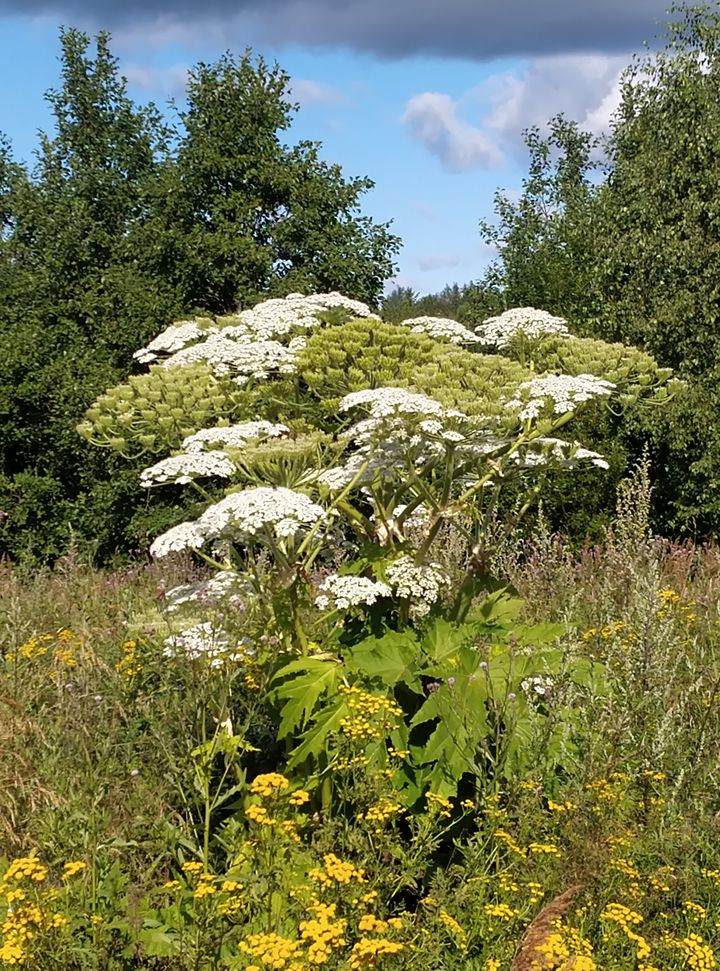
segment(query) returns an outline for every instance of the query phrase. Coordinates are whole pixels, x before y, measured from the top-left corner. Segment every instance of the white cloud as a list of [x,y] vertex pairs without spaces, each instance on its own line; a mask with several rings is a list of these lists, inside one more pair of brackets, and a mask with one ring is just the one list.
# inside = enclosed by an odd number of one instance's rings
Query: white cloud
[[[446,169],[456,172],[498,166],[508,154],[516,154],[524,150],[522,131],[535,125],[542,131],[551,117],[563,113],[567,119],[577,121],[580,128],[598,136],[608,132],[612,118],[620,103],[622,73],[628,61],[628,56],[582,55],[565,55],[531,59],[518,71],[508,71],[491,76],[456,99],[445,93],[420,93],[409,99],[402,121],[409,126],[413,136],[441,161]],[[475,125],[459,118],[459,110],[472,111],[478,120]]]
[[611,116],[619,105],[620,95],[620,76],[628,61],[628,56],[587,55],[566,55],[531,59],[521,74],[505,73],[492,76],[468,94],[470,98],[488,106],[484,124],[500,141],[519,144],[522,130],[534,125],[543,128],[550,117],[562,113],[569,119],[577,121],[580,127],[597,135],[607,131]]
[[343,92],[336,88],[316,81],[299,79],[292,81],[288,89],[288,95],[294,100],[305,106],[314,105],[324,105],[341,103],[347,100]]
[[127,80],[130,85],[137,87],[154,95],[173,96],[182,95],[185,91],[188,74],[188,66],[177,65],[166,68],[154,68],[131,62],[120,65],[120,72]]
[[474,168],[492,168],[502,163],[502,152],[482,130],[469,124],[457,116],[457,103],[447,94],[431,92],[414,95],[408,102],[401,120],[409,126],[414,137],[428,148],[430,152],[438,157],[445,168],[451,171],[458,172]]

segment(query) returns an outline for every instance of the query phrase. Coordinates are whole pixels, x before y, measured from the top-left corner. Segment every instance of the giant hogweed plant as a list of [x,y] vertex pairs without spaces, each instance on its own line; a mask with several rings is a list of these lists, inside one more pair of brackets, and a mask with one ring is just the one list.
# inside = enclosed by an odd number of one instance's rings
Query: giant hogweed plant
[[[270,701],[279,708],[279,737],[287,741],[289,764],[321,784],[332,777],[349,742],[364,749],[352,757],[381,767],[394,751],[403,753],[397,787],[411,804],[428,788],[446,794],[468,779],[496,781],[526,769],[539,735],[551,764],[574,758],[571,710],[562,717],[562,684],[572,684],[576,692],[600,673],[581,660],[569,660],[554,643],[561,630],[548,624],[526,629],[518,621],[519,604],[481,570],[488,529],[499,496],[509,483],[519,483],[524,509],[542,486],[542,473],[552,467],[606,466],[601,455],[557,435],[588,402],[613,400],[619,384],[591,374],[535,374],[506,359],[462,348],[458,328],[425,317],[391,329],[358,303],[333,294],[268,301],[233,318],[175,324],[135,356],[153,368],[139,398],[140,378],[98,400],[80,430],[91,439],[131,455],[141,448],[157,456],[160,442],[171,452],[142,471],[142,486],[190,485],[207,504],[200,517],[168,529],[150,547],[155,558],[190,550],[217,572],[191,593],[171,592],[172,606],[190,611],[196,623],[172,637],[172,648],[234,660],[228,632],[197,615],[204,602],[231,592],[248,635],[242,651],[253,653],[253,636],[273,644]],[[171,406],[152,384],[166,382],[168,373],[178,382],[211,382],[213,408],[204,408],[197,388]],[[442,538],[450,527],[468,552],[458,563],[443,563]],[[384,708],[383,697],[402,714],[366,731],[367,714]],[[224,495],[208,492],[211,480],[227,483]]]

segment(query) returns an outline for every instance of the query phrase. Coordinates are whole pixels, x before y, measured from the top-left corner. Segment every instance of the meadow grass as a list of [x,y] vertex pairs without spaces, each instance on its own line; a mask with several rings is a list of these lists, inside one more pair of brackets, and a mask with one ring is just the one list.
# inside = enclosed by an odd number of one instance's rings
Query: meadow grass
[[[163,642],[173,622],[164,602],[167,588],[199,576],[189,561],[100,572],[70,557],[50,571],[27,575],[0,564],[0,836],[5,874],[0,883],[0,965],[34,968],[277,968],[468,967],[492,971],[713,968],[720,921],[717,795],[720,760],[718,621],[719,548],[667,542],[648,536],[643,482],[636,482],[604,544],[577,550],[543,530],[498,549],[495,567],[524,599],[524,622],[561,621],[563,649],[602,665],[603,677],[584,689],[560,678],[535,700],[547,717],[531,740],[537,770],[475,786],[466,777],[456,796],[428,793],[421,805],[402,805],[392,781],[403,754],[391,751],[387,768],[369,770],[364,742],[384,739],[376,721],[363,730],[324,782],[285,771],[289,745],[277,741],[277,705],[269,691],[272,668],[251,657],[215,668],[163,654]],[[552,771],[549,750],[561,743],[574,754]]]

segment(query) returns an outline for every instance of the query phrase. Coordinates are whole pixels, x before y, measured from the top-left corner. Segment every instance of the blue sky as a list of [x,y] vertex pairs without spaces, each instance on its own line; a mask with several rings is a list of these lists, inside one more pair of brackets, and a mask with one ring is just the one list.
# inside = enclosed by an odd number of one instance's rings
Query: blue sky
[[[364,199],[364,211],[380,221],[390,220],[404,242],[397,281],[423,294],[480,277],[492,254],[479,239],[478,220],[492,214],[492,195],[497,188],[518,191],[526,167],[520,131],[529,124],[541,125],[560,110],[598,133],[606,128],[617,100],[618,75],[642,40],[652,38],[657,20],[665,21],[663,4],[652,0],[630,0],[609,17],[614,1],[585,0],[584,14],[568,18],[561,0],[546,0],[542,18],[528,0],[484,1],[494,10],[493,32],[474,21],[478,0],[447,0],[443,6],[431,0],[349,0],[324,10],[325,0],[208,0],[201,13],[169,0],[148,0],[135,11],[133,0],[119,8],[83,0],[26,0],[20,13],[14,0],[0,0],[0,130],[10,137],[16,157],[31,161],[39,129],[51,129],[51,118],[42,95],[58,81],[58,24],[111,28],[114,48],[134,98],[164,104],[170,96],[181,98],[185,70],[198,60],[213,61],[226,49],[241,52],[248,43],[270,60],[277,59],[293,80],[293,95],[302,104],[289,138],[319,139],[325,159],[340,163],[348,175],[368,175],[377,185]],[[458,12],[450,27],[438,11]]]

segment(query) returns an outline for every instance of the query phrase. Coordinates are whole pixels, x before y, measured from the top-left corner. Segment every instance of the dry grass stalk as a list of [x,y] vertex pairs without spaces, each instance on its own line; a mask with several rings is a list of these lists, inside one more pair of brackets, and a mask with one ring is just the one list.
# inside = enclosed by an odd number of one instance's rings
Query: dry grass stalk
[[581,883],[572,886],[555,898],[539,912],[528,928],[520,943],[512,962],[510,971],[533,971],[547,966],[544,957],[539,950],[554,931],[555,922],[562,918],[569,909],[582,888]]

